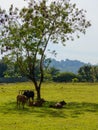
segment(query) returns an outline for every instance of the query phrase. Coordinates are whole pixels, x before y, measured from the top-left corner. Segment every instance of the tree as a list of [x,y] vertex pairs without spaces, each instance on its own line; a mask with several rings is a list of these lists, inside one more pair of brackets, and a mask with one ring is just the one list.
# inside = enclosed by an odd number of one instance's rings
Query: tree
[[96,77],[96,81],[98,82],[98,65],[96,66],[94,66],[95,73]]
[[44,75],[44,79],[48,81],[54,81],[55,77],[57,77],[57,76],[60,72],[61,71],[53,67],[49,67],[49,68],[45,70]]
[[59,73],[55,78],[54,76],[54,81],[57,82],[72,82],[73,79],[78,77],[76,76],[77,75],[71,72],[63,72]]
[[[79,32],[84,33],[85,35],[86,28],[87,28],[91,25],[89,21],[87,21],[85,15],[86,11],[77,8],[76,4],[72,4],[69,0],[60,0],[54,1],[56,0],[50,1],[42,0],[38,1],[34,0],[26,0],[28,4],[28,6],[23,8],[19,10],[18,8],[14,8],[12,4],[10,8],[8,14],[7,11],[0,9],[0,28],[2,28],[0,32],[0,44],[1,54],[5,54],[5,57],[6,61],[10,61],[18,65],[22,74],[26,75],[29,79],[31,79],[34,84],[35,88],[37,92],[37,99],[41,99],[41,93],[40,91],[44,76],[44,66],[43,64],[45,59],[46,51],[47,47],[49,43],[61,43],[65,46],[66,41],[70,39],[73,40],[74,38],[72,34],[76,34],[76,35],[79,39]],[[39,67],[40,73],[40,77],[39,82],[36,78],[36,66]]]
[[81,77],[81,81],[91,82],[95,82],[97,79],[98,72],[97,74],[98,70],[96,66],[86,65],[82,67],[81,67],[78,72],[79,76]]
[[6,66],[7,66],[6,72],[5,70],[4,75],[5,78],[11,77],[9,78],[15,77],[13,78],[18,77],[22,77],[21,73],[19,73],[19,69],[17,65],[14,64],[16,63],[10,62],[9,63],[8,62]]
[[0,77],[4,77],[4,73],[7,69],[7,65],[5,64],[4,63],[1,59],[0,62]]

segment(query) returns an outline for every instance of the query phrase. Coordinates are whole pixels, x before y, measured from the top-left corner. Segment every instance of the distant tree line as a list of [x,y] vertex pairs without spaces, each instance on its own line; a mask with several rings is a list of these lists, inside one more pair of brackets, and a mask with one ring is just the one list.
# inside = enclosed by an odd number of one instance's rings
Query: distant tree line
[[28,79],[19,73],[19,71],[16,64],[15,66],[12,64],[7,64],[2,60],[0,60],[0,83],[6,82],[4,83],[9,83],[14,82],[12,83],[17,82],[21,82],[28,81]]
[[3,77],[4,77],[4,73],[7,69],[7,65],[3,63],[5,62],[1,61],[0,62],[0,78]]
[[53,76],[52,75],[53,79],[52,80],[56,82],[98,82],[98,66],[89,65],[85,65],[81,67],[80,67],[78,71],[78,74],[75,74],[71,72],[60,72]]
[[[44,81],[48,81],[61,82],[98,82],[98,66],[90,65],[85,65],[79,68],[78,73],[79,74],[75,74],[71,72],[60,72],[60,70],[53,67],[48,67],[46,64],[44,67]],[[21,74],[20,75],[17,65],[9,64],[5,64],[2,59],[0,62],[0,80],[1,82],[1,78],[5,78],[3,79],[5,83],[6,80],[5,79],[6,77],[8,82],[8,78],[9,78],[11,82],[16,79],[17,82],[19,80],[16,78],[22,78],[25,76]],[[40,74],[37,66],[36,65],[36,70],[37,80],[39,80],[39,76]],[[22,81],[21,79],[20,81]]]

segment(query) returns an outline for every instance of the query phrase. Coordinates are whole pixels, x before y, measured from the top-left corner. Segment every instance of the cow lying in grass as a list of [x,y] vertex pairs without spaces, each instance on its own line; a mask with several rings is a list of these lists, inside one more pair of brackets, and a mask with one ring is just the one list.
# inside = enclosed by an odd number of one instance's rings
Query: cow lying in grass
[[44,99],[41,99],[33,103],[33,106],[40,107],[42,106],[45,101]]
[[58,102],[56,104],[48,106],[50,107],[53,108],[62,108],[65,104],[66,106],[66,102],[65,101],[62,101]]
[[28,99],[25,95],[17,95],[17,106],[19,109],[21,104],[23,108],[24,110],[24,105],[25,105]]
[[42,107],[42,106],[45,101],[44,99],[42,99],[32,102],[30,100],[29,105],[30,106]]

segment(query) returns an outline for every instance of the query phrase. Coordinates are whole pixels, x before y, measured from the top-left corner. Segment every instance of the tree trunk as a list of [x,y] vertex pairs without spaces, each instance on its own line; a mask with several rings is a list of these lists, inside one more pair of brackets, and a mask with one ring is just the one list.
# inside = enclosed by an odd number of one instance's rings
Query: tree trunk
[[36,89],[37,93],[37,100],[40,100],[41,98],[40,86],[39,88],[37,85]]
[[35,78],[31,78],[30,76],[30,78],[34,85],[35,89],[37,93],[37,100],[40,100],[41,98],[41,91],[40,93],[41,88],[41,84],[38,85],[37,80],[36,82]]

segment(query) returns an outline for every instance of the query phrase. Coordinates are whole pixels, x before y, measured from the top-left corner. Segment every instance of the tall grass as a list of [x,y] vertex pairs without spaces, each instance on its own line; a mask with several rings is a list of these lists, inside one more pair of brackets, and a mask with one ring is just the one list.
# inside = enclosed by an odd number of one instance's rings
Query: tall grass
[[[42,97],[46,100],[46,102],[43,107],[30,107],[26,105],[24,111],[22,108],[18,109],[17,110],[16,101],[16,97],[20,89],[33,89],[34,91],[34,87],[31,82],[27,82],[25,83],[5,84],[0,84],[0,130],[98,130],[98,84],[86,83],[73,84],[69,83],[68,84],[62,83],[44,83],[41,90]],[[67,104],[64,108],[60,109],[56,109],[50,108],[48,107],[50,103],[60,101],[64,99],[67,103]]]

